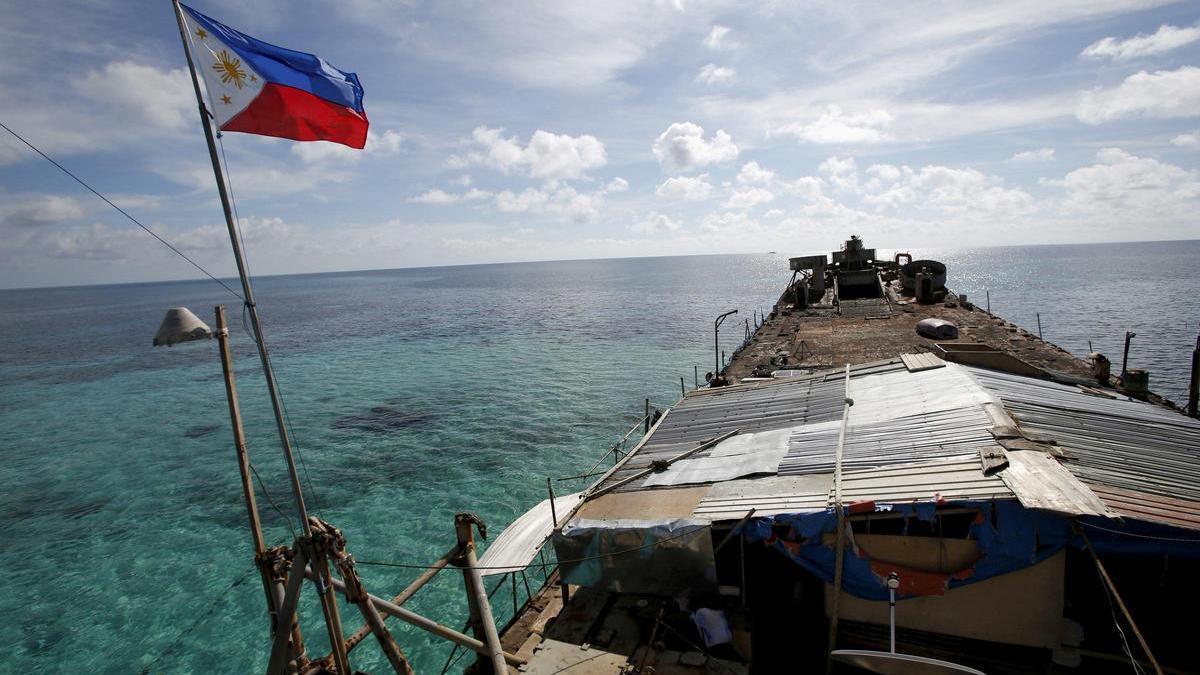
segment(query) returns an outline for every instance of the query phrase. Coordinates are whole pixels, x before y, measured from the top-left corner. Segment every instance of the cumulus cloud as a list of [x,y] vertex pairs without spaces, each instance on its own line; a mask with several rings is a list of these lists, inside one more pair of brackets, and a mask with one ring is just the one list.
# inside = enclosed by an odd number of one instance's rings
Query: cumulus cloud
[[717,24],[713,26],[704,40],[704,45],[710,49],[718,51],[732,49],[738,45],[730,37],[732,31],[729,27]]
[[500,211],[512,213],[526,213],[545,214],[568,218],[575,221],[585,221],[593,219],[598,215],[602,200],[602,193],[580,193],[570,186],[560,186],[556,188],[528,188],[517,194],[507,190],[494,194],[494,204]]
[[743,165],[736,178],[737,183],[743,185],[769,185],[774,181],[776,176],[775,172],[762,167],[754,160]]
[[56,195],[6,195],[0,207],[0,223],[6,228],[18,228],[25,229],[56,225],[82,218],[85,214],[84,206],[75,198]]
[[694,177],[683,176],[668,178],[656,188],[656,194],[667,199],[683,201],[702,201],[708,199],[711,194],[713,187],[709,180],[709,174],[705,173]]
[[1041,162],[1053,160],[1055,157],[1055,149],[1051,148],[1041,148],[1039,149],[1019,152],[1013,155],[1009,161],[1014,162]]
[[1171,139],[1171,142],[1174,146],[1188,148],[1200,147],[1200,130],[1188,133],[1180,134]]
[[878,109],[855,113],[846,113],[838,105],[829,105],[819,118],[809,122],[801,122],[782,125],[773,130],[773,134],[793,136],[803,141],[820,144],[841,143],[876,143],[890,141],[893,137],[886,131],[893,121],[893,116],[885,110]]
[[636,233],[648,235],[665,234],[677,231],[682,225],[678,222],[665,215],[656,213],[651,213],[648,217],[636,223],[629,225],[628,229]]
[[906,166],[875,165],[869,173],[872,178],[863,184],[863,202],[881,209],[892,209],[907,206],[923,209],[934,209],[964,217],[989,217],[998,213],[1009,216],[1029,210],[1033,205],[1033,198],[1023,190],[1005,187],[999,178],[986,175],[976,169],[941,166],[926,166],[916,170]]
[[529,177],[546,180],[564,180],[581,178],[587,170],[604,166],[607,162],[605,147],[598,139],[590,135],[571,136],[539,130],[535,131],[528,144],[522,145],[517,137],[504,137],[504,128],[490,128],[481,126],[473,130],[472,137],[474,145],[483,146],[481,150],[471,152],[465,156],[455,156],[451,158],[451,166],[482,165],[507,173],[518,171],[528,172]]
[[130,120],[137,120],[160,129],[177,130],[197,121],[195,110],[196,104],[188,73],[183,69],[164,70],[130,61],[114,61],[97,70],[92,70],[73,84],[78,93],[91,100],[95,106],[110,109]]
[[389,129],[380,133],[373,130],[368,131],[365,148],[359,150],[331,142],[321,141],[292,143],[291,151],[305,163],[314,163],[332,160],[349,161],[357,161],[366,156],[386,156],[399,154],[404,137],[400,132]]
[[729,67],[720,66],[710,63],[701,68],[695,78],[695,81],[709,85],[717,85],[726,84],[733,81],[736,77],[736,69]]
[[1141,116],[1155,118],[1175,118],[1200,116],[1200,67],[1186,66],[1175,70],[1141,71],[1128,77],[1117,87],[1086,92],[1080,102],[1076,114],[1080,120],[1093,125],[1124,117]]
[[743,187],[734,191],[723,205],[727,209],[749,209],[761,204],[769,203],[775,199],[774,193],[764,188],[758,187]]
[[739,151],[729,134],[720,129],[709,139],[704,139],[704,128],[690,122],[672,123],[655,141],[652,148],[655,156],[664,168],[681,171],[685,171],[696,167],[720,163],[736,159]]
[[440,189],[431,189],[415,197],[411,197],[408,201],[412,203],[440,205],[454,203],[461,199],[461,195],[448,193]]
[[1095,164],[1071,171],[1061,180],[1043,181],[1048,185],[1060,187],[1065,191],[1063,207],[1067,212],[1109,218],[1166,218],[1182,222],[1191,222],[1192,215],[1200,204],[1200,172],[1186,169],[1151,158],[1140,157],[1119,148],[1104,148],[1097,153]]
[[1200,41],[1200,26],[1178,27],[1165,24],[1160,26],[1155,33],[1148,35],[1140,33],[1136,36],[1125,40],[1119,40],[1113,37],[1106,37],[1090,45],[1082,51],[1082,56],[1094,58],[1110,58],[1115,61],[1124,61],[1167,52]]

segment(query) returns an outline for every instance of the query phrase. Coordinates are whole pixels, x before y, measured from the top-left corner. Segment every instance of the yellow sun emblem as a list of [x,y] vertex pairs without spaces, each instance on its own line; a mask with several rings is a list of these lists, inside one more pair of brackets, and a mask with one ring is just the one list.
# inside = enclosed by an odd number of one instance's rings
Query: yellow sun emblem
[[217,61],[213,63],[212,68],[219,74],[223,84],[228,84],[232,82],[239,90],[245,86],[246,72],[243,70],[241,60],[229,54],[228,51],[223,49],[220,53],[216,55]]

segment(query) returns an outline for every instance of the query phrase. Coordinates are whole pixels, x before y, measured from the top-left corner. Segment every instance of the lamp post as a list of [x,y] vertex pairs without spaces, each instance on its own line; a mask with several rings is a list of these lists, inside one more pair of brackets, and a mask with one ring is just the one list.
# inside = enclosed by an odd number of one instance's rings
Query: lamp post
[[714,372],[714,377],[721,372],[721,352],[719,346],[719,329],[721,325],[727,317],[733,314],[737,314],[738,310],[736,309],[719,315],[714,322],[714,336],[715,362],[716,366]]

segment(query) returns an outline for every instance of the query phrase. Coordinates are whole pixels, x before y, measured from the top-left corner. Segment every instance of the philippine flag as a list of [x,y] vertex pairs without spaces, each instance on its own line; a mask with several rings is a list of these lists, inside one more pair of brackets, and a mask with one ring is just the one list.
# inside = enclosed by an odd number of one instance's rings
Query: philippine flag
[[360,149],[365,146],[368,124],[363,105],[363,89],[356,74],[338,70],[315,55],[289,50],[263,42],[226,26],[185,5],[181,5],[193,60],[206,85],[212,114],[220,130],[266,135],[304,141],[326,140]]

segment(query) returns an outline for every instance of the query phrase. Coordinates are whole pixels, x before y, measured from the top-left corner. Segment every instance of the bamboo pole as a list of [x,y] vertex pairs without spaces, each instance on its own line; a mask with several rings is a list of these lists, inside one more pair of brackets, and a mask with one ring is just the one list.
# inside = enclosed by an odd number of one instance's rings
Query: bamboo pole
[[383,619],[374,605],[369,598],[364,598],[356,603],[370,629],[375,635],[382,650],[395,671],[401,675],[413,675],[412,667],[404,656],[399,647],[386,628]]
[[[845,550],[846,519],[842,498],[842,470],[844,446],[847,432],[849,412],[853,402],[849,395],[850,365],[846,364],[845,371],[844,404],[842,421],[835,453],[834,490],[834,503],[837,519],[835,575],[827,652],[832,652],[836,647],[840,607],[840,596],[842,587]],[[826,656],[826,673],[832,672],[833,661]]]
[[475,603],[478,608],[484,632],[494,671],[497,675],[505,675],[507,671],[506,663],[498,632],[494,620],[489,600],[480,573],[477,568],[478,562],[473,543],[466,548],[466,565],[464,569],[475,597]]
[[1135,622],[1133,616],[1121,597],[1115,585],[1109,576],[1106,569],[1100,560],[1085,532],[1081,529],[1077,528],[1095,564],[1103,582],[1111,592],[1119,607],[1133,631],[1143,651],[1149,660],[1157,675],[1163,675],[1164,671],[1153,654],[1148,643]]
[[277,608],[271,586],[271,581],[264,566],[264,558],[266,547],[250,471],[250,466],[234,374],[225,309],[221,304],[214,308],[216,320],[216,337],[218,342],[227,401],[230,416],[240,480],[248,517],[256,565],[260,573],[272,628],[277,624]]

